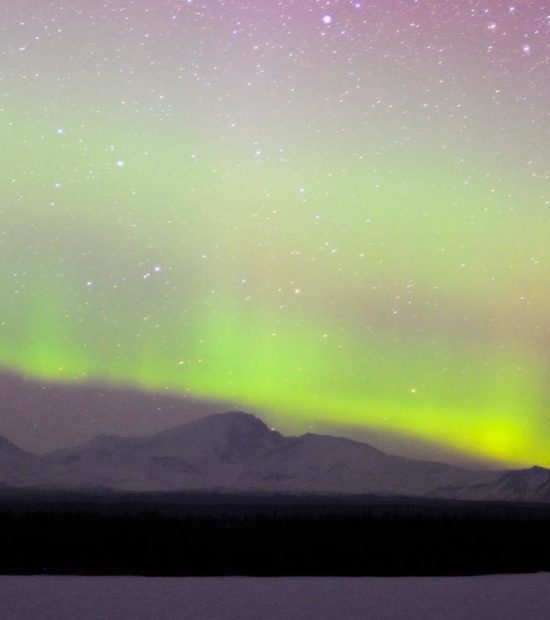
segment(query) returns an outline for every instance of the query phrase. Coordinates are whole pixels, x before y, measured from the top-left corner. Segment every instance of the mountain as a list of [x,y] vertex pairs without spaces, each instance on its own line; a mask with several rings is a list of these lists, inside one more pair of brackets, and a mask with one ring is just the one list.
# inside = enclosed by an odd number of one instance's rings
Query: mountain
[[129,438],[103,435],[80,446],[55,452],[43,457],[49,473],[48,482],[57,486],[74,486],[98,485],[127,490],[172,490],[213,488],[218,489],[255,489],[253,473],[262,457],[281,448],[285,441],[282,435],[268,429],[266,425],[253,415],[239,413],[212,415],[150,436]]
[[550,502],[550,470],[536,466],[529,469],[507,471],[498,473],[495,480],[460,486],[443,487],[437,490],[434,495],[447,498],[466,500],[491,500],[525,502]]
[[20,449],[5,438],[0,435],[0,485],[6,485],[6,486],[32,483],[38,480],[41,468],[41,462],[40,458],[33,455]]
[[355,494],[416,496],[461,499],[550,502],[550,471],[541,468],[513,471],[479,471],[389,455],[367,444],[333,436],[308,434],[289,438],[270,428],[256,416],[240,412],[211,415],[146,437],[124,437],[113,435],[101,435],[76,447],[60,450],[38,457],[22,451],[6,440],[0,441],[0,483],[18,486],[80,490],[100,487],[123,491],[198,491],[246,493],[280,493]]

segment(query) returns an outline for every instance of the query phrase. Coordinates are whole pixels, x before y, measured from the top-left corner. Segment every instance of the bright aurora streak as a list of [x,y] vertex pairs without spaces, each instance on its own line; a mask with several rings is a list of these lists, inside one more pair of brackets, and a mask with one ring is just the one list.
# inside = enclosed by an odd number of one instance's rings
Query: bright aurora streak
[[236,402],[279,419],[288,427],[306,423],[377,429],[508,462],[550,465],[550,11],[547,1],[454,0],[186,0],[11,0],[0,7],[1,42],[0,107],[1,180],[0,227],[0,365],[39,378],[69,381],[93,380]]

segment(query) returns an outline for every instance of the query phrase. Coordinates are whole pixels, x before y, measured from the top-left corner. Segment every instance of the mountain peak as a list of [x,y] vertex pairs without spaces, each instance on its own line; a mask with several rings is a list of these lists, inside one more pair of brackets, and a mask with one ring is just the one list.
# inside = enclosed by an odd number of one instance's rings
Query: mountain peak
[[184,454],[190,455],[202,461],[223,457],[224,459],[237,458],[243,455],[257,452],[284,441],[283,437],[279,433],[270,430],[268,426],[260,419],[254,415],[238,411],[234,411],[226,413],[219,413],[196,419],[175,428],[167,429],[147,438],[141,438],[140,443],[146,442],[148,449],[158,448],[162,445],[163,454],[174,456]]
[[264,430],[269,430],[266,424],[258,417],[252,414],[240,411],[231,411],[225,413],[213,414],[204,418],[204,420],[217,421],[221,421],[225,423],[253,428],[253,427]]
[[182,429],[189,428],[201,428],[230,433],[259,435],[270,434],[274,432],[258,417],[252,414],[240,411],[232,411],[230,412],[214,414],[193,421],[186,424],[181,427]]

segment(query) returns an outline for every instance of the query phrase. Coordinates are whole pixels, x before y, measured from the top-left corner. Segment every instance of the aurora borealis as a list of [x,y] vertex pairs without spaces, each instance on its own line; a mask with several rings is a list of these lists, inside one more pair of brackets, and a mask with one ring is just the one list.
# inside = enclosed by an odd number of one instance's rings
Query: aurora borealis
[[444,445],[452,450],[514,464],[550,465],[550,8],[544,1],[328,0],[179,0],[10,0],[1,6],[0,143],[2,201],[0,205],[0,363],[5,369],[48,380],[105,382],[234,402],[267,414],[288,429],[308,425],[364,427]]

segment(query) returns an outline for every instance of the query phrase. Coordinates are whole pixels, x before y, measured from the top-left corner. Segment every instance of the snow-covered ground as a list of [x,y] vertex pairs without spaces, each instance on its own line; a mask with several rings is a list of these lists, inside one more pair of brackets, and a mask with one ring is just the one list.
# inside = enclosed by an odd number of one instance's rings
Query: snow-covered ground
[[492,576],[456,578],[191,578],[30,577],[0,576],[0,620],[6,620],[183,620],[281,620],[288,619],[311,620],[433,620],[546,620],[550,618],[550,573],[528,575]]

